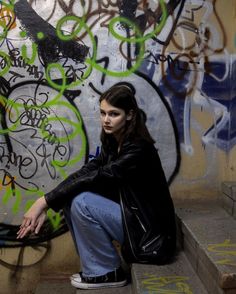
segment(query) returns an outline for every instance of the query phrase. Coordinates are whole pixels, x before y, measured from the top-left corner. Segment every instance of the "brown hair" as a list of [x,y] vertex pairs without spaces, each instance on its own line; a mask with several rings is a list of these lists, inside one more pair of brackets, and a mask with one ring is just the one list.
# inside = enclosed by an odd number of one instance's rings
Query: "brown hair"
[[[106,100],[110,104],[115,107],[119,108],[125,111],[126,115],[132,111],[132,120],[127,121],[125,130],[123,136],[123,140],[127,138],[134,139],[141,138],[154,144],[155,142],[148,130],[146,124],[146,115],[144,111],[138,107],[137,101],[135,97],[135,88],[130,84],[125,82],[121,82],[113,86],[103,93],[100,97],[99,102]],[[102,144],[109,144],[109,135],[106,134],[102,128],[101,134],[101,138]]]

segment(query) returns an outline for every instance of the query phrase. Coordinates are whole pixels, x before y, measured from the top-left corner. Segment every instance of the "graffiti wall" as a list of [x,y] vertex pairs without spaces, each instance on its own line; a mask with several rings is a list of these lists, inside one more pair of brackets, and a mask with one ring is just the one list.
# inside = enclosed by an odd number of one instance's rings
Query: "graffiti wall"
[[[99,135],[100,130],[98,98],[101,93],[112,85],[121,81],[132,84],[135,88],[139,105],[147,113],[147,123],[156,143],[169,184],[191,190],[196,185],[216,189],[218,185],[219,153],[225,155],[230,154],[236,143],[235,102],[236,90],[234,81],[236,77],[235,42],[232,30],[227,24],[235,21],[233,1],[213,0],[77,0],[0,0],[0,204],[0,247],[23,246],[22,241],[17,241],[15,233],[25,211],[38,197],[51,190],[67,176],[99,153],[100,147]],[[30,245],[48,240],[65,232],[66,228],[62,214],[49,211],[49,218],[42,233],[28,240]],[[224,14],[219,12],[224,7]]]

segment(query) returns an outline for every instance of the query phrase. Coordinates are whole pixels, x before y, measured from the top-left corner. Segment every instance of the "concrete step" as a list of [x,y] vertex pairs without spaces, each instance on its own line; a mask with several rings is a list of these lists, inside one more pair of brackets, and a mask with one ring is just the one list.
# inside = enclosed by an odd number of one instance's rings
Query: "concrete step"
[[56,293],[65,294],[74,294],[76,293],[76,289],[70,284],[69,274],[67,275],[57,274],[59,275],[54,274],[56,275],[46,275],[48,276],[41,275],[41,278],[39,284],[38,284],[36,289],[35,294],[52,294]]
[[117,288],[113,288],[94,290],[80,290],[73,287],[70,283],[69,275],[49,275],[51,276],[44,277],[42,276],[41,280],[35,292],[35,294],[85,294],[131,294],[131,284],[125,285],[127,286]]
[[221,203],[222,207],[234,218],[236,219],[236,182],[234,181],[225,181],[227,182],[222,182],[221,189],[222,187]]
[[162,266],[153,265],[133,264],[131,269],[132,277],[132,290],[134,294],[154,293],[159,294],[163,293],[170,294],[178,293],[195,294],[207,294],[207,292],[199,279],[185,255],[184,252],[180,252],[176,259],[176,261],[168,265],[160,265]]
[[182,245],[185,253],[202,282],[210,294],[236,294],[236,220],[231,216],[221,207],[220,202],[216,200],[185,200],[182,202],[175,203],[176,211],[179,227],[182,237]]

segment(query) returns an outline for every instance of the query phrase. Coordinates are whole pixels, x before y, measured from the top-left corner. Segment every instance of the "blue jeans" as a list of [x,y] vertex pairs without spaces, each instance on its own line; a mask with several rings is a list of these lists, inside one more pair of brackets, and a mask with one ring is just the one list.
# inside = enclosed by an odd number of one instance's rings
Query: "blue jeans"
[[81,266],[84,276],[90,277],[103,275],[119,267],[121,263],[120,257],[112,242],[114,240],[118,241],[122,245],[124,238],[120,205],[115,202],[96,194],[89,192],[83,192],[73,199],[70,207],[65,207],[64,212],[65,218],[75,243],[76,249],[80,257]]

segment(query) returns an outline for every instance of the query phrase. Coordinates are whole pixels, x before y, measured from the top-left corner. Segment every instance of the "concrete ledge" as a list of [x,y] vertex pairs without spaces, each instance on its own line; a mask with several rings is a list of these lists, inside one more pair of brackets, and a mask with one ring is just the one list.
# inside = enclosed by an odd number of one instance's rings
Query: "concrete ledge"
[[66,294],[74,294],[76,293],[76,289],[75,288],[71,286],[69,278],[69,276],[59,275],[55,276],[51,275],[46,276],[48,277],[41,277],[40,283],[38,285],[36,289],[35,294],[51,294],[55,293]]
[[204,288],[200,280],[194,271],[184,253],[181,251],[174,263],[167,265],[160,265],[162,266],[153,265],[133,264],[131,269],[132,277],[132,293],[136,294],[147,293],[186,293],[203,294],[207,294],[207,292]]
[[115,288],[108,288],[92,290],[83,290],[74,288],[70,283],[69,275],[62,275],[58,274],[60,275],[50,275],[41,277],[41,280],[36,290],[35,294],[57,294],[55,293],[62,294],[115,294],[131,294],[131,285],[129,284],[123,287]]
[[236,182],[234,181],[224,181],[226,182],[222,182],[221,189],[222,187],[222,207],[232,216],[236,219]]
[[225,211],[216,200],[209,201],[199,200],[186,200],[175,203],[178,222],[182,231],[183,241],[182,239],[183,248],[186,253],[186,255],[191,262],[193,267],[205,286],[209,293],[219,294],[226,293],[236,293],[236,220]]

